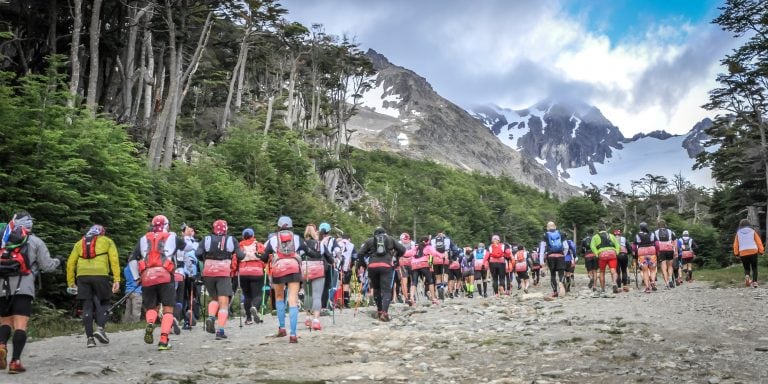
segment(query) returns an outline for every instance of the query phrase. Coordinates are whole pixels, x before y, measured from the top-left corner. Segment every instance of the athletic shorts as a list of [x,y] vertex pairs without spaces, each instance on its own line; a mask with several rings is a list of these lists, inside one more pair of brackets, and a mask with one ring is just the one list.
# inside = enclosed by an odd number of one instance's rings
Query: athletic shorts
[[585,266],[587,271],[593,271],[598,269],[598,266],[597,257],[594,257],[590,258],[585,258]]
[[[286,284],[296,282],[301,282],[304,280],[301,273],[293,273],[295,274],[290,274],[280,277],[273,277],[272,282],[274,284]],[[351,276],[351,272],[346,272],[343,280],[343,284],[347,286],[350,284]],[[230,291],[231,293],[231,286]]]
[[106,276],[81,276],[76,278],[77,292],[77,300],[91,300],[95,297],[102,302],[112,298],[112,286],[111,279]]
[[657,265],[657,259],[656,255],[651,255],[649,256],[639,256],[639,260],[638,261],[641,266],[654,267]]
[[573,273],[575,270],[575,266],[572,261],[566,261],[565,272]]
[[618,260],[616,258],[606,259],[602,259],[602,258],[598,260],[598,265],[600,270],[603,271],[605,270],[607,265],[610,269],[616,269],[618,264]]
[[449,269],[449,280],[461,280],[462,277],[462,273],[460,269]]
[[566,267],[566,263],[564,259],[564,257],[551,257],[547,258],[547,265],[550,270],[559,271],[565,271]]
[[441,264],[439,265],[433,265],[433,272],[435,275],[439,275],[447,273],[446,272],[447,268],[445,268],[445,265]]
[[675,257],[675,255],[673,251],[661,251],[663,252],[659,252],[659,256],[658,257],[659,261],[672,261]]
[[419,269],[413,269],[412,272],[412,282],[411,282],[414,286],[418,284],[418,280],[420,276],[423,277],[424,284],[427,286],[433,284],[432,274],[428,268],[421,268]]
[[33,297],[29,295],[20,294],[18,295],[12,295],[8,297],[0,297],[0,317],[7,317],[17,315],[30,317],[32,313],[32,305]]
[[232,279],[229,277],[203,277],[204,285],[209,296],[216,298],[222,296],[233,296],[233,288]]
[[516,272],[518,281],[523,280],[529,279],[529,276],[527,271],[523,272]]
[[478,271],[476,270],[474,273],[474,277],[477,281],[486,279],[488,274],[488,270],[486,269],[485,269]]
[[171,281],[170,283],[159,284],[148,287],[142,287],[142,304],[145,309],[153,309],[157,307],[161,304],[168,307],[174,307],[175,303],[175,282]]

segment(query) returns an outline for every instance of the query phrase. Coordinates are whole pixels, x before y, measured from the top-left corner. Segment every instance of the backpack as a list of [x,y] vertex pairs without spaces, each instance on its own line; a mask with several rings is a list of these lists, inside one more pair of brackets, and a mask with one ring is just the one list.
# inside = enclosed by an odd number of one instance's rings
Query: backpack
[[[174,269],[174,264],[170,255],[173,249],[168,249],[168,241],[171,234],[167,232],[148,232],[142,240],[146,239],[146,242],[142,241],[141,248],[142,258],[139,262],[139,269],[140,273],[147,269],[160,267],[172,273]],[[175,244],[173,244],[175,249]]]
[[27,243],[29,232],[25,227],[17,226],[10,232],[4,248],[0,248],[0,278],[5,278],[17,276],[22,276],[31,274],[30,264],[28,254],[28,243]]
[[379,234],[375,236],[375,244],[376,246],[375,251],[375,255],[381,257],[383,257],[387,255],[386,243],[386,235],[384,234]]
[[279,259],[294,258],[296,257],[296,245],[294,239],[294,233],[288,230],[284,230],[277,233],[277,240],[278,246],[276,250]]
[[82,248],[81,257],[84,259],[91,259],[103,255],[108,254],[106,253],[96,254],[96,244],[99,237],[98,235],[94,236],[84,236],[81,241],[82,241]]
[[559,231],[553,231],[551,232],[547,232],[547,236],[548,250],[549,252],[556,253],[563,252],[564,249],[562,240],[561,235]]
[[234,241],[229,242],[231,236],[225,235],[208,235],[204,240],[204,250],[212,256],[205,259],[226,260],[230,260],[235,247]]
[[602,232],[598,234],[601,240],[600,245],[599,243],[598,249],[601,248],[611,247],[614,245],[613,244],[610,239],[608,234],[604,232]]
[[435,250],[442,253],[446,251],[445,237],[441,236],[437,236],[435,239]]
[[651,240],[651,234],[647,232],[641,232],[637,234],[637,239],[639,240],[637,243],[638,246],[648,246],[653,244]]
[[659,229],[658,232],[659,241],[664,242],[672,240],[670,235],[671,231],[668,229],[663,229],[665,230]]

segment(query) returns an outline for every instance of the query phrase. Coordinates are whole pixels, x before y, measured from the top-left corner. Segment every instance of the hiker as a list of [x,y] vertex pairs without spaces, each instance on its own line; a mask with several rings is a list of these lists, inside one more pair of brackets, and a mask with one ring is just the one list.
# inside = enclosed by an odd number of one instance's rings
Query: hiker
[[307,318],[304,325],[313,330],[321,330],[322,326],[320,320],[321,300],[325,282],[325,266],[333,263],[333,258],[330,252],[321,245],[318,232],[314,224],[310,224],[305,228],[304,237],[306,251],[302,267],[303,281],[307,283],[307,289],[311,291],[312,301],[311,309],[313,318]]
[[553,290],[552,298],[556,298],[565,294],[563,282],[565,267],[565,262],[564,255],[567,251],[567,244],[565,234],[557,230],[555,223],[550,221],[546,226],[546,231],[540,244],[539,254],[543,255],[551,275],[551,286]]
[[132,323],[140,321],[142,312],[142,303],[141,286],[137,281],[139,280],[139,276],[134,276],[129,265],[127,264],[123,270],[123,274],[125,277],[125,292],[130,296],[126,299],[125,306],[125,310],[122,319],[122,323]]
[[528,293],[529,284],[529,280],[528,269],[530,268],[529,261],[529,257],[528,253],[523,245],[518,245],[518,248],[514,255],[513,261],[514,270],[517,275],[517,279],[520,283],[524,293]]
[[741,259],[745,274],[745,284],[748,288],[750,285],[754,288],[758,288],[758,256],[764,253],[764,246],[758,233],[752,227],[748,219],[742,219],[739,223],[739,227],[734,238],[733,249],[734,254]]
[[693,282],[693,276],[692,263],[695,258],[695,252],[697,251],[698,247],[694,240],[690,235],[688,230],[684,230],[680,239],[678,239],[678,250],[679,254],[678,256],[683,266],[683,271],[686,275],[685,280],[687,282]]
[[[325,266],[325,278],[321,301],[321,315],[328,315],[328,305],[332,288],[336,286],[336,279],[337,281],[336,271],[332,263]],[[327,222],[322,222],[318,228],[318,239],[323,249],[322,252],[328,252],[333,255],[339,252],[339,247],[335,238],[330,235],[331,227]]]
[[[514,256],[519,249],[517,245],[508,245],[511,250],[511,257],[506,260],[505,281],[506,282],[505,287],[507,297],[511,294],[512,286],[514,281],[515,269],[515,263]],[[521,288],[521,281],[517,280],[518,290],[522,289]]]
[[[25,211],[18,211],[5,227],[0,245],[0,369],[8,369],[8,373],[13,374],[25,372],[26,368],[21,364],[20,358],[27,339],[27,330],[29,319],[32,313],[32,304],[35,294],[35,273],[53,271],[59,267],[61,261],[51,257],[45,243],[38,237],[32,233],[33,217]],[[13,348],[10,364],[7,360],[7,343],[11,339]]]
[[597,272],[598,264],[596,256],[591,248],[591,241],[594,235],[594,231],[591,229],[587,229],[587,236],[582,240],[581,245],[582,252],[585,262],[585,268],[588,274],[589,279],[588,288],[596,292]]
[[368,277],[373,290],[373,295],[377,308],[379,320],[385,322],[390,321],[389,308],[392,296],[392,287],[394,279],[393,257],[396,262],[405,252],[405,248],[401,244],[390,237],[383,228],[379,227],[374,231],[373,236],[364,242],[359,251],[358,263],[365,266],[368,272]]
[[[77,292],[76,298],[82,302],[82,318],[87,339],[86,346],[89,348],[97,346],[94,338],[103,344],[109,344],[109,339],[104,329],[108,318],[107,310],[113,294],[119,292],[120,286],[120,269],[117,249],[113,240],[105,235],[105,231],[103,226],[96,224],[91,226],[85,235],[75,243],[67,261],[67,283],[70,288],[76,288]],[[95,334],[93,325],[94,317],[98,328]]]
[[162,305],[161,327],[158,349],[162,351],[171,349],[169,334],[174,323],[175,287],[173,275],[175,268],[175,255],[178,249],[183,249],[185,245],[184,240],[180,238],[173,232],[169,232],[169,220],[163,215],[158,215],[152,218],[150,230],[140,238],[129,259],[129,264],[133,276],[140,276],[139,282],[142,287],[142,301],[145,311],[146,326],[144,337],[144,342],[151,345],[154,341],[153,333],[160,305]]
[[345,307],[343,308],[350,308],[350,286],[352,273],[351,268],[357,256],[354,243],[352,243],[349,235],[343,233],[342,239],[339,243],[339,251],[335,254],[335,258],[337,265],[337,269],[339,272],[339,277],[342,288],[341,300],[344,301],[339,303]]
[[628,272],[629,259],[627,241],[626,237],[623,236],[621,229],[617,229],[612,232],[619,244],[619,252],[617,256],[617,271],[618,275],[616,281],[617,286],[625,292],[629,292],[629,286],[630,280]]
[[201,245],[197,247],[196,255],[198,259],[204,261],[202,276],[204,285],[211,298],[207,310],[208,316],[205,322],[205,331],[214,334],[217,340],[228,338],[224,330],[229,314],[229,298],[234,294],[231,273],[232,258],[234,253],[238,260],[243,260],[244,252],[239,248],[237,240],[232,236],[227,234],[228,226],[226,221],[220,219],[213,222],[211,235],[205,236]]
[[475,275],[474,264],[473,249],[469,246],[464,247],[464,254],[460,261],[461,271],[463,279],[464,284],[465,296],[468,298],[473,298],[475,289],[474,282],[474,273]]
[[[195,325],[200,312],[201,282],[201,269],[196,254],[199,244],[195,237],[195,228],[183,223],[181,227],[183,238],[185,245],[182,259],[185,278],[182,303],[183,303],[184,323],[181,329],[190,330]],[[178,255],[177,251],[177,260],[179,260]]]
[[435,253],[432,258],[432,271],[436,289],[439,299],[443,300],[445,297],[446,284],[445,277],[449,264],[449,252],[452,248],[451,240],[445,234],[442,230],[437,233],[435,237],[430,240],[430,244]]
[[599,276],[599,280],[602,294],[605,294],[605,270],[607,265],[610,271],[612,286],[612,290],[614,294],[619,292],[616,282],[617,255],[620,250],[619,243],[613,234],[608,233],[607,228],[605,224],[600,224],[598,233],[593,236],[590,246],[591,250],[598,257]]
[[568,248],[564,256],[565,265],[564,282],[564,289],[566,293],[570,292],[571,286],[574,278],[575,266],[578,259],[577,257],[576,246],[572,240],[568,239],[567,244]]
[[259,315],[261,305],[263,296],[263,289],[266,283],[265,269],[265,265],[259,257],[264,251],[264,245],[255,238],[254,230],[251,228],[245,228],[242,233],[242,239],[238,245],[244,256],[241,262],[236,255],[232,255],[232,265],[239,275],[240,283],[244,298],[244,306],[246,317],[245,324],[249,325],[263,322]]
[[[175,263],[176,267],[174,272],[175,290],[175,298],[174,315],[173,330],[176,335],[180,334],[179,324],[183,321],[185,304],[189,300],[188,289],[187,285],[190,275],[193,271],[190,267],[193,263],[196,264],[197,260],[195,254],[197,247],[197,242],[190,238],[184,233],[189,231],[189,227],[182,223],[181,230],[184,235],[183,239],[185,244],[184,248],[177,250],[175,257]],[[184,323],[190,323],[191,319],[187,315]]]
[[409,296],[409,289],[411,282],[411,277],[412,271],[411,266],[412,260],[411,253],[409,251],[415,247],[414,243],[411,239],[409,233],[402,233],[399,238],[401,244],[406,251],[400,258],[398,262],[398,272],[403,300],[408,300]]
[[511,257],[511,250],[503,243],[501,243],[499,235],[492,235],[491,242],[486,253],[484,262],[489,266],[495,297],[500,297],[504,290],[502,277],[506,274],[506,260]]
[[675,287],[674,274],[674,265],[677,261],[676,238],[674,232],[667,228],[666,222],[663,220],[659,220],[657,229],[654,233],[656,243],[658,259],[660,263],[662,271],[662,276],[666,287],[670,289]]
[[475,271],[474,280],[477,284],[478,292],[481,297],[487,297],[488,293],[487,288],[487,280],[489,266],[486,257],[487,252],[484,243],[481,242],[473,252],[474,256],[474,269]]
[[415,302],[415,295],[419,280],[419,277],[423,277],[424,285],[428,291],[428,296],[434,306],[439,304],[435,291],[435,286],[432,279],[431,266],[432,256],[436,253],[429,243],[429,237],[423,236],[415,247],[410,250],[412,274],[410,295],[411,307]]
[[448,269],[448,297],[452,299],[454,298],[458,298],[458,294],[462,279],[461,262],[464,257],[464,249],[456,250],[449,250],[450,257]]
[[298,291],[303,277],[301,271],[301,257],[306,251],[306,247],[302,238],[293,232],[293,226],[291,218],[287,216],[281,216],[277,222],[277,233],[267,241],[264,251],[260,257],[263,262],[270,262],[277,315],[279,325],[277,337],[287,336],[285,325],[286,287],[287,285],[287,303],[289,307],[290,329],[289,343],[298,343],[297,331],[299,307],[298,302]]
[[641,222],[639,225],[639,231],[636,236],[633,245],[634,252],[637,256],[637,262],[641,268],[644,287],[644,292],[649,293],[657,290],[655,279],[658,270],[656,270],[658,261],[657,256],[657,250],[655,244],[655,235],[649,231],[647,223]]
[[540,260],[538,252],[534,248],[529,254],[529,260],[531,267],[532,278],[533,282],[533,286],[536,287],[539,285],[541,276],[541,269],[542,261]]

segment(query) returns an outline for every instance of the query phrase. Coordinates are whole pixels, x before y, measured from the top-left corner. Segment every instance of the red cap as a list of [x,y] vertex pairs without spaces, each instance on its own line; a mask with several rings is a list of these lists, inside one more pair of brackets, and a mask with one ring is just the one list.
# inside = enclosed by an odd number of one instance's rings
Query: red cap
[[225,235],[227,232],[228,227],[227,226],[227,222],[224,220],[219,219],[219,220],[214,221],[213,226],[213,233],[216,235]]

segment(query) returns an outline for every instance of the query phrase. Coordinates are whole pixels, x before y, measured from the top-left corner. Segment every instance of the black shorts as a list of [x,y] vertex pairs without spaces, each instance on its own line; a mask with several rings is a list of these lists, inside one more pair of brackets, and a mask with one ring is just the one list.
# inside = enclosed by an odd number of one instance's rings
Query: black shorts
[[660,261],[672,261],[675,257],[675,255],[673,251],[661,251],[663,252],[659,252],[658,259]]
[[462,276],[461,270],[459,269],[449,269],[448,271],[449,276],[449,280],[461,280]]
[[477,270],[474,272],[475,280],[482,280],[486,279],[488,275],[488,270],[486,269],[482,269],[484,270]]
[[595,271],[599,268],[598,267],[597,257],[594,257],[590,258],[585,258],[585,266],[587,271]]
[[76,278],[77,294],[76,298],[79,300],[92,300],[95,296],[100,301],[105,301],[112,298],[112,283],[110,278],[106,276],[81,276]]
[[432,274],[428,268],[421,268],[412,270],[412,282],[411,282],[414,286],[418,284],[418,279],[421,275],[423,278],[425,285],[432,285],[433,281]]
[[519,280],[524,280],[529,279],[529,276],[527,271],[524,272],[516,272],[518,281]]
[[161,304],[168,307],[174,307],[175,303],[175,284],[173,281],[168,283],[154,285],[149,287],[142,287],[142,304],[144,309],[154,309]]
[[204,286],[209,295],[214,298],[222,296],[233,296],[233,288],[232,279],[229,277],[203,277]]
[[433,265],[433,273],[436,275],[440,275],[445,274],[447,269],[446,270],[445,265],[441,264],[439,265]]
[[0,297],[0,317],[7,317],[16,315],[30,317],[32,313],[32,305],[33,297],[29,295],[20,294],[18,295],[12,295],[8,297]]
[[547,259],[547,264],[548,268],[552,271],[565,271],[566,267],[566,263],[564,257],[550,257],[548,258]]
[[566,261],[565,264],[565,272],[572,273],[575,271],[575,267],[572,261]]
[[[290,274],[280,277],[273,277],[272,282],[274,284],[285,284],[297,282],[303,282],[303,277],[301,273],[293,273],[295,274]],[[346,272],[344,278],[343,284],[347,286],[349,285],[351,274],[350,272]],[[349,277],[346,275],[349,274]]]

